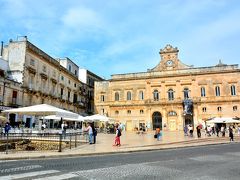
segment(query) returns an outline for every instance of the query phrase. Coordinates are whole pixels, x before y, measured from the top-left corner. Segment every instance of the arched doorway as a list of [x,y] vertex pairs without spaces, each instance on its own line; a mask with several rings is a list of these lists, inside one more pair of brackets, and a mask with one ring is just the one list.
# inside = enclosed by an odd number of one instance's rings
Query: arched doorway
[[162,116],[160,112],[154,112],[152,116],[152,119],[153,129],[154,131],[157,127],[161,127],[159,128],[162,129]]

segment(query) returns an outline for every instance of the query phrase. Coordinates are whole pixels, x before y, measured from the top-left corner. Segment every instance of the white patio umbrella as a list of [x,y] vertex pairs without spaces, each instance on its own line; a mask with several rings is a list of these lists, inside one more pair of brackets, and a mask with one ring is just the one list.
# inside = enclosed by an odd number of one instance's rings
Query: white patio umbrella
[[107,117],[103,115],[97,114],[96,114],[94,115],[83,117],[84,121],[90,120],[88,121],[98,121],[107,122],[114,119]]
[[39,105],[27,106],[29,107],[16,108],[3,111],[3,113],[17,113],[23,115],[32,115],[41,116],[52,115],[56,115],[57,117],[68,118],[73,118],[77,119],[79,115],[75,113],[65,110],[59,108],[46,104],[37,104]]
[[[78,118],[63,118],[63,120],[68,121],[73,121],[80,122],[84,121],[83,116],[80,116],[79,114]],[[48,115],[50,116],[45,116],[44,119],[48,119],[61,120],[61,117],[59,117],[55,115]]]
[[227,124],[234,123],[240,123],[240,120],[236,120],[232,118],[227,117],[225,118],[214,118],[205,122],[210,123],[227,123],[225,124],[229,123]]

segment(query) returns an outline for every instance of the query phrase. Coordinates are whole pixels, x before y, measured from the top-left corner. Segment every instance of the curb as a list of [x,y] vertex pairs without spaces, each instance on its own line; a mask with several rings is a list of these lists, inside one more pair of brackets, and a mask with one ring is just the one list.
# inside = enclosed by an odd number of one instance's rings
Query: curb
[[[44,159],[53,159],[65,157],[69,157],[70,158],[78,156],[84,157],[87,156],[95,156],[121,154],[137,152],[145,152],[150,151],[174,149],[185,148],[196,147],[201,146],[216,145],[225,144],[229,144],[229,140],[226,140],[229,138],[219,139],[224,141],[216,141],[216,139],[210,138],[206,139],[206,137],[203,141],[203,139],[196,139],[188,141],[181,141],[168,143],[162,144],[149,145],[139,146],[129,147],[124,150],[125,149],[119,149],[119,151],[107,152],[98,152],[88,153],[62,154],[43,155],[29,156],[21,156],[21,153],[19,153],[19,157],[0,157],[1,162],[2,161],[7,160],[25,160]],[[153,147],[149,149],[144,149],[145,146],[145,148],[149,147]],[[235,141],[235,143],[240,143],[239,141]],[[142,149],[133,149],[136,148],[141,148],[142,146]],[[197,144],[199,143],[205,143],[203,144]],[[176,145],[177,146],[172,146],[172,145]]]

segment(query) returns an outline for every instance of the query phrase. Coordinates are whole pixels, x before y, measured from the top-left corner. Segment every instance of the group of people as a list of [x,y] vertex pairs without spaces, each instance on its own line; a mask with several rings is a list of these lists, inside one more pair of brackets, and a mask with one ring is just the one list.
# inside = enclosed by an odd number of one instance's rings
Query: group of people
[[[89,144],[95,144],[96,142],[97,131],[94,126],[94,123],[92,122],[88,122],[87,124],[87,128],[83,131],[88,132],[89,138]],[[113,146],[121,146],[120,137],[122,133],[122,129],[121,125],[117,124],[116,123],[114,127],[115,129],[115,133],[114,142]]]
[[[219,133],[223,134],[222,135],[222,137],[225,137],[226,131],[226,126],[222,125],[219,129],[219,126],[217,125],[211,127],[209,125],[205,127],[205,135],[208,136],[217,135],[215,136],[219,137]],[[190,123],[190,125],[185,125],[184,128],[184,135],[187,136],[193,137],[193,127]],[[229,126],[228,129],[230,140],[230,141],[234,141],[234,131],[235,127],[233,126]],[[196,128],[197,133],[197,137],[199,138],[201,137],[201,133],[202,125],[198,125]],[[240,135],[240,126],[238,126],[237,130],[238,132],[239,137]]]
[[92,122],[88,122],[87,124],[87,128],[83,131],[88,132],[89,138],[89,144],[95,144],[96,142],[97,131],[94,126],[94,123]]

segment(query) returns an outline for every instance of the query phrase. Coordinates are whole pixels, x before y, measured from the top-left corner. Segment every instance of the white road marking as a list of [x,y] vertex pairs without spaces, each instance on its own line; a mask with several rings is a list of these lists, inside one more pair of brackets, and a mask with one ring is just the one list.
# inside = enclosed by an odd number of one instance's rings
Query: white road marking
[[59,180],[70,179],[68,178],[78,177],[78,175],[72,173],[69,173],[65,174],[54,176],[47,177],[35,179],[33,180],[57,180],[55,179]]
[[0,176],[0,179],[3,180],[11,180],[16,179],[27,178],[37,176],[49,174],[56,173],[60,172],[61,171],[53,170],[49,170],[47,171],[39,171],[28,173],[17,174],[6,176]]
[[0,160],[0,163],[13,162],[18,160]]
[[39,168],[43,167],[39,165],[33,165],[31,166],[26,166],[13,168],[5,169],[0,170],[0,173],[6,173],[20,171],[24,171],[25,169],[25,171],[38,168]]

